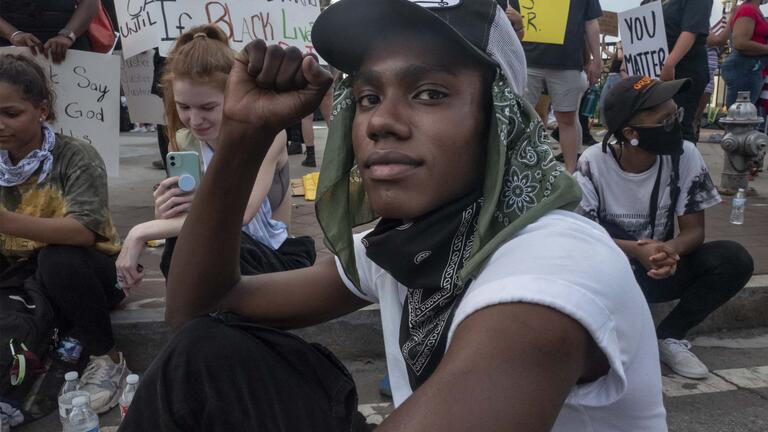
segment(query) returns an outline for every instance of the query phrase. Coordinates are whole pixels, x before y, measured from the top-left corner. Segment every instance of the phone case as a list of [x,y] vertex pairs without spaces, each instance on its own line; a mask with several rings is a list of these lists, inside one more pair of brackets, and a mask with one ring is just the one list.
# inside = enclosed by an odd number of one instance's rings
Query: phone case
[[166,159],[169,177],[177,176],[181,177],[185,175],[191,176],[194,180],[194,186],[192,189],[199,187],[201,178],[201,170],[198,152],[188,151],[182,152],[168,152]]

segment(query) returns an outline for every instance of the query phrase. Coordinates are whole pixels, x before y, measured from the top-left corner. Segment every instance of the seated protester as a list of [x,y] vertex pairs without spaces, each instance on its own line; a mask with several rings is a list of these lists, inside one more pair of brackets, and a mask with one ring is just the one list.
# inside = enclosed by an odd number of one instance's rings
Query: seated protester
[[[209,166],[218,142],[222,120],[224,92],[227,77],[234,61],[234,53],[228,46],[226,35],[216,25],[203,25],[189,30],[180,37],[168,58],[162,81],[169,134],[172,133],[170,145],[172,151],[194,151],[199,153],[205,169]],[[257,175],[243,216],[240,252],[240,270],[247,275],[273,272],[311,266],[315,259],[314,241],[310,237],[290,238],[287,231],[291,213],[290,180],[285,134],[277,134],[261,166],[253,168]],[[135,226],[125,238],[123,248],[117,261],[118,276],[126,290],[138,285],[144,276],[138,261],[146,240],[168,238],[160,265],[163,275],[167,277],[176,242],[195,194],[186,194],[177,187],[178,177],[171,177],[161,182],[154,195],[156,219]]]
[[[690,351],[691,345],[684,338],[689,331],[743,288],[750,278],[753,270],[753,259],[742,246],[732,241],[716,241],[704,243],[704,210],[719,203],[720,199],[703,159],[693,143],[683,140],[680,126],[681,112],[672,98],[691,87],[689,79],[663,82],[640,76],[633,76],[620,81],[610,90],[605,100],[605,122],[608,130],[602,148],[594,147],[587,150],[579,161],[576,177],[583,190],[583,197],[578,211],[602,225],[630,260],[635,277],[649,303],[681,300],[657,328],[661,360],[677,373],[688,378],[700,379],[708,376],[708,368]],[[675,214],[680,232],[675,236]],[[616,143],[608,144],[613,135]]]
[[65,335],[71,336],[81,342],[85,353],[90,354],[89,362],[80,380],[81,389],[90,393],[92,406],[97,413],[103,413],[116,405],[120,395],[118,391],[129,372],[122,354],[116,351],[109,313],[124,297],[123,291],[116,289],[114,256],[120,251],[120,242],[109,212],[106,170],[103,161],[95,149],[84,141],[55,133],[48,123],[55,121],[54,94],[42,68],[30,57],[8,54],[0,56],[0,279],[7,281],[10,275],[27,274],[34,279],[53,306],[57,328]]
[[[508,18],[493,0],[469,0],[426,8],[406,0],[340,0],[323,11],[312,28],[313,45],[327,62],[349,75],[336,85],[332,118],[318,190],[317,215],[333,254],[307,269],[246,277],[238,271],[239,216],[246,207],[255,174],[277,133],[317,108],[333,79],[311,56],[259,40],[250,43],[240,55],[228,79],[219,147],[180,235],[168,282],[166,319],[175,328],[183,326],[145,374],[121,431],[265,430],[316,431],[362,430],[352,377],[328,351],[282,331],[330,320],[376,302],[380,303],[386,353],[396,410],[376,431],[533,430],[577,431],[666,431],[660,372],[651,316],[621,251],[600,226],[570,211],[581,200],[578,185],[553,158],[535,112],[513,88],[524,89],[524,54]],[[352,227],[381,216],[375,229],[352,237]]]

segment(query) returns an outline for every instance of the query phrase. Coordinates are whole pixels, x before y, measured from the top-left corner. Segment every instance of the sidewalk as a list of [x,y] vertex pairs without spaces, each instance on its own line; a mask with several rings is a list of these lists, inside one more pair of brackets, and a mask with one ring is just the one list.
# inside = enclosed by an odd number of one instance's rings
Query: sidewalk
[[[152,187],[164,178],[164,172],[151,168],[151,162],[159,158],[154,134],[122,134],[121,139],[121,177],[110,179],[110,201],[115,223],[121,235],[125,236],[131,227],[153,217],[152,196]],[[730,239],[738,241],[749,250],[755,260],[755,275],[768,275],[768,172],[764,172],[749,184],[757,190],[757,196],[749,198],[743,226],[728,223],[731,197],[723,197],[723,203],[706,211],[706,235],[708,240]],[[161,321],[164,308],[164,280],[159,270],[159,264],[162,248],[147,249],[140,261],[145,268],[146,275],[143,283],[122,305],[114,317],[117,322],[124,323],[140,321],[147,322]],[[308,235],[314,238],[319,255],[329,253],[323,242],[322,233],[315,217],[314,204],[306,201],[301,197],[293,197],[292,235]],[[718,131],[704,129],[699,148],[708,165],[714,182],[719,185],[723,161],[723,152],[720,145],[706,142],[711,134]],[[298,178],[307,173],[316,170],[300,166],[304,155],[294,155],[289,157],[291,178]],[[318,163],[321,163],[327,130],[322,122],[316,122],[315,129]],[[760,281],[759,285],[768,285]]]
[[[750,183],[758,192],[758,196],[749,198],[744,225],[738,226],[729,224],[730,198],[725,196],[723,204],[706,211],[707,240],[730,239],[741,242],[752,254],[755,260],[755,275],[751,283],[742,293],[695,330],[699,333],[733,328],[768,326],[768,315],[764,313],[768,305],[768,171]],[[391,402],[378,394],[377,383],[385,370],[383,346],[378,307],[373,306],[325,324],[297,331],[303,337],[326,345],[342,359],[354,375],[360,391],[361,408],[370,418],[383,417],[392,410]],[[146,273],[144,281],[112,315],[118,348],[125,352],[132,371],[143,372],[171,335],[164,323],[165,295],[164,280],[158,268],[163,248],[153,248],[146,251],[140,259]],[[110,199],[113,218],[122,237],[135,225],[153,218],[152,187],[164,178],[165,172],[151,168],[152,161],[159,159],[155,134],[122,134],[121,139],[121,177],[110,179]],[[308,235],[314,238],[319,255],[329,253],[322,242],[322,233],[315,218],[314,205],[300,197],[293,197],[292,235]],[[719,145],[703,142],[698,145],[709,167],[713,180],[719,184],[723,153]],[[46,431],[58,425],[58,417],[51,416],[20,430],[24,432]],[[290,177],[297,178],[316,169],[301,167],[303,155],[290,156]],[[318,162],[321,162],[327,131],[322,123],[316,123],[315,128]],[[671,425],[677,423],[676,431],[706,430],[685,428],[687,409],[683,409],[677,420],[671,418]],[[114,425],[120,421],[117,409],[102,417],[102,425]],[[763,365],[768,348],[761,345],[753,354],[763,359],[749,364]],[[663,305],[654,311],[657,316],[670,306]],[[702,130],[703,140],[715,131]]]

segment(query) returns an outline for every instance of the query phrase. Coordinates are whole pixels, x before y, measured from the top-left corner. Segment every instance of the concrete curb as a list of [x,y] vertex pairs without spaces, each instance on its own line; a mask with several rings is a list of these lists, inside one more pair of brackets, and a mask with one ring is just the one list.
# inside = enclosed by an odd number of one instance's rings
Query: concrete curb
[[[384,350],[381,324],[378,305],[373,305],[359,311],[323,324],[293,331],[308,341],[319,343],[327,347],[342,359],[347,360],[378,358],[384,358]],[[115,311],[112,315],[113,327],[118,348],[126,353],[132,370],[140,372],[145,370],[172,335],[171,330],[164,324],[164,309],[147,309]],[[692,335],[747,328],[768,327],[768,275],[758,275],[753,277],[748,285],[734,298],[719,309],[691,332]],[[660,321],[674,306],[675,302],[652,305],[651,310],[656,322]]]

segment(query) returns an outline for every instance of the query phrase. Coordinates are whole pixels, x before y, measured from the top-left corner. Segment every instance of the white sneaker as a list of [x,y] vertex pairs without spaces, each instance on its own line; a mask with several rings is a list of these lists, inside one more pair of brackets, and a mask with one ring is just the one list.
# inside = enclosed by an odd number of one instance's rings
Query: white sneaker
[[684,377],[694,379],[703,379],[707,377],[709,373],[708,368],[699,360],[697,356],[690,351],[692,345],[686,340],[679,340],[668,338],[664,340],[659,340],[659,351],[661,361],[669,367],[676,373]]
[[118,353],[120,357],[120,363],[114,363],[108,355],[98,356],[91,356],[89,362],[80,380],[80,390],[89,393],[92,409],[98,414],[104,413],[117,405],[120,395],[120,391],[127,376],[130,372],[127,367],[122,353]]

